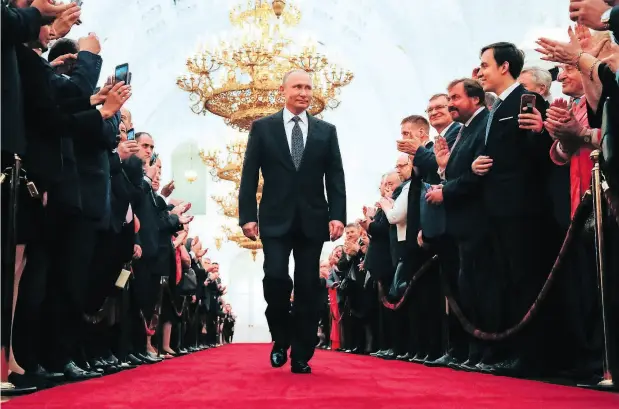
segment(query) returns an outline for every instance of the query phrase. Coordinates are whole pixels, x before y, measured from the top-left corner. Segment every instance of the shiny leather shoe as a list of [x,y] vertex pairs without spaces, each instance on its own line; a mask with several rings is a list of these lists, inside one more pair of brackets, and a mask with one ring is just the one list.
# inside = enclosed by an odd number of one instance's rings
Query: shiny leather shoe
[[448,353],[435,360],[428,360],[424,362],[424,365],[430,367],[451,367],[452,363],[457,365],[458,363],[457,359]]
[[311,368],[306,362],[300,361],[292,361],[291,366],[291,371],[292,373],[301,374],[311,374]]
[[127,362],[133,365],[139,366],[145,364],[145,362],[133,354],[128,354],[127,357]]
[[476,367],[478,362],[469,358],[468,360],[459,365],[459,369],[469,372],[477,372],[480,370]]
[[270,360],[271,366],[275,368],[279,368],[283,366],[287,361],[287,348],[284,348],[274,343],[272,350],[270,354]]
[[34,373],[33,375],[37,377],[39,377],[49,381],[60,381],[64,379],[64,374],[59,372],[52,372],[48,371],[40,365],[38,365],[37,369]]
[[413,358],[409,359],[409,362],[415,363],[422,364],[428,359],[428,355],[423,354],[421,353],[417,353]]
[[187,355],[190,351],[184,348],[179,348],[176,353],[178,355]]
[[140,353],[139,354],[138,352],[137,357],[145,363],[150,364],[152,364],[160,362],[164,359],[160,358],[154,358],[148,355]]
[[97,372],[86,371],[80,368],[72,361],[71,361],[65,365],[63,369],[65,378],[70,381],[78,381],[91,379],[103,376]]
[[400,355],[396,356],[396,360],[405,361],[407,361],[413,357],[407,352],[403,355]]
[[371,353],[370,352],[370,356],[377,357],[381,355],[386,353],[388,351],[386,350],[379,350],[379,351]]
[[390,350],[386,350],[383,354],[377,355],[377,357],[383,359],[388,360],[392,360],[396,359],[397,355],[392,349],[388,349]]

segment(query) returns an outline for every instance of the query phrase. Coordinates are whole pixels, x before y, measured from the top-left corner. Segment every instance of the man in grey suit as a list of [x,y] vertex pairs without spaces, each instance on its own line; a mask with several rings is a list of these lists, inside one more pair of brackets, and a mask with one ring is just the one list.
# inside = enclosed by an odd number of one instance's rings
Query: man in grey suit
[[[291,368],[293,373],[311,373],[308,361],[313,357],[318,321],[320,284],[318,270],[323,243],[329,239],[336,240],[342,235],[346,218],[346,199],[344,173],[335,126],[315,118],[307,113],[312,97],[312,79],[304,70],[294,70],[285,75],[280,90],[285,100],[285,108],[276,114],[254,121],[250,132],[243,166],[239,197],[239,221],[245,236],[255,241],[260,234],[264,250],[264,296],[267,303],[266,316],[274,343],[270,358],[272,367],[281,367],[287,362],[287,349],[291,346]],[[291,251],[295,257],[293,320],[290,315],[290,295],[294,285],[287,270]],[[260,169],[265,180],[259,214],[256,196]]]

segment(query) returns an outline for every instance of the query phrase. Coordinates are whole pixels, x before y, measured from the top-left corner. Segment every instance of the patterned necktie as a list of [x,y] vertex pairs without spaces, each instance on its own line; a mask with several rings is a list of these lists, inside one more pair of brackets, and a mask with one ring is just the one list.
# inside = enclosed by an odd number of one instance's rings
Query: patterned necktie
[[450,150],[450,152],[454,152],[456,146],[461,138],[463,131],[464,130],[466,126],[464,125],[462,125],[460,129],[456,139]]
[[487,142],[494,115],[497,109],[500,105],[502,101],[500,98],[497,98],[495,102],[493,104],[489,114],[488,119],[485,137],[485,142],[487,145]]
[[304,147],[303,134],[299,124],[300,119],[299,116],[293,116],[292,121],[296,122],[292,130],[291,141],[291,155],[296,169],[299,169],[303,155]]

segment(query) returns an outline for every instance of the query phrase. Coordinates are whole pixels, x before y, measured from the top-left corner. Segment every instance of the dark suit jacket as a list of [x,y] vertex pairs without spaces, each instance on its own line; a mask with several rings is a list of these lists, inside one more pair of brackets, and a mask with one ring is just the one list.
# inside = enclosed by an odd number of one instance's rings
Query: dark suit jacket
[[391,254],[389,229],[390,231],[390,225],[382,209],[378,209],[373,220],[368,229],[368,233],[370,237],[370,241],[364,263],[365,269],[369,271],[375,279],[380,280],[389,279],[386,276],[393,273],[393,264]]
[[110,152],[108,155],[110,166],[111,200],[110,205],[111,209],[110,226],[114,232],[119,233],[124,225],[129,204],[135,209],[143,192],[141,188],[143,173],[141,160],[135,156],[131,156],[125,161],[121,163],[120,159],[117,153]]
[[155,196],[149,185],[145,185],[141,194],[141,198],[135,208],[133,209],[140,221],[140,230],[136,236],[136,244],[140,245],[142,249],[142,260],[148,259],[152,260],[156,258],[159,245],[159,233],[158,229],[159,217],[159,213]]
[[172,236],[178,231],[182,229],[182,225],[179,224],[179,217],[174,214],[170,214],[164,199],[160,195],[155,195],[158,212],[158,248],[157,255],[158,259],[157,266],[157,274],[163,276],[169,276],[175,269],[174,247],[172,241]]
[[520,102],[522,94],[532,94],[536,95],[536,107],[545,118],[546,105],[544,99],[539,95],[526,91],[520,84],[501,104],[497,109],[494,115],[484,153],[493,159],[493,165],[490,170],[482,179],[484,203],[490,216],[503,217],[521,216],[528,214],[539,214],[551,211],[549,201],[539,198],[547,198],[546,189],[546,177],[551,164],[550,158],[548,153],[553,141],[547,133],[537,134],[519,128],[518,117],[520,110]]
[[42,17],[37,8],[31,8],[19,9],[2,5],[2,29],[1,40],[2,102],[1,117],[3,118],[1,128],[1,150],[24,155],[26,150],[24,107],[24,98],[21,87],[21,73],[16,54],[16,46],[23,47],[21,44],[34,40],[38,37],[40,28],[42,24]]
[[472,172],[471,166],[476,157],[485,149],[485,132],[489,111],[484,108],[463,131],[460,140],[451,153],[445,172],[446,181],[443,186],[443,200],[446,212],[446,232],[457,240],[483,230],[482,227],[485,223],[483,203],[481,193],[481,178]]
[[[418,149],[413,160],[413,164],[420,172],[420,176],[427,182],[431,184],[435,184],[439,183],[440,179],[437,173],[438,167],[435,156],[432,143]],[[446,133],[445,138],[450,148],[452,147],[456,139],[462,125],[454,122]]]
[[[260,232],[263,237],[280,237],[288,233],[298,216],[304,233],[310,239],[329,240],[328,224],[330,220],[338,220],[346,224],[346,198],[344,173],[335,126],[315,118],[308,114],[308,130],[303,157],[299,170],[295,170],[283,121],[283,110],[273,115],[257,120],[252,124],[244,160],[239,196],[239,222],[241,226],[249,222],[255,222],[259,220]],[[264,180],[263,193],[258,216],[256,195],[259,173],[261,169]],[[326,181],[327,202],[324,194],[325,188]]]
[[26,135],[28,143],[24,164],[30,178],[37,184],[39,191],[47,191],[51,184],[61,180],[63,167],[61,139],[68,135],[75,138],[86,137],[93,139],[103,138],[104,130],[102,117],[98,110],[92,108],[88,98],[79,98],[63,102],[56,99],[48,71],[47,63],[32,50],[20,45],[16,47],[16,53],[20,68],[25,110]]

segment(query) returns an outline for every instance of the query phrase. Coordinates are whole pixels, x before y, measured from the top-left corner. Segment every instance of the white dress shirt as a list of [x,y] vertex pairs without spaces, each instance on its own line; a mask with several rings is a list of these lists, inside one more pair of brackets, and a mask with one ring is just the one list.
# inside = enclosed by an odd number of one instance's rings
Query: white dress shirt
[[520,84],[519,82],[516,82],[513,84],[501,93],[498,97],[503,103],[506,99]]
[[[286,134],[289,145],[290,150],[292,146],[292,132],[295,122],[292,120],[295,115],[286,108],[284,108],[283,113],[283,118],[285,129]],[[306,146],[307,137],[308,133],[308,117],[306,111],[304,111],[297,116],[300,118],[299,125],[301,129],[303,137],[304,146]]]
[[402,189],[400,194],[394,202],[392,209],[386,210],[384,212],[390,224],[396,225],[397,236],[398,242],[405,241],[406,239],[407,220],[408,200],[408,194],[410,187],[410,182],[406,182]]
[[440,136],[445,137],[446,134],[451,128],[455,123],[455,121],[452,121],[449,125],[440,132],[439,133]]

